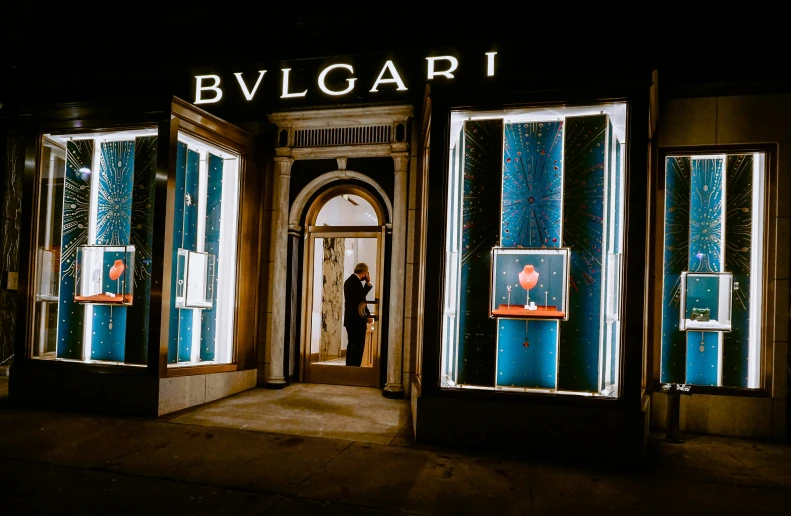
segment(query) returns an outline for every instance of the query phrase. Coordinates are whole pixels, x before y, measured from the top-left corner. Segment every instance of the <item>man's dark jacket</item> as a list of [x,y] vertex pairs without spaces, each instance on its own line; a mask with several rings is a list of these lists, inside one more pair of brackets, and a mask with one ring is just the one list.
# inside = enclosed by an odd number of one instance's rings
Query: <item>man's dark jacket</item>
[[[358,311],[358,307],[360,303],[366,300],[367,293],[372,289],[373,285],[363,286],[362,282],[356,274],[352,274],[344,283],[344,326],[348,328],[351,327],[365,327],[366,323],[366,319],[360,317]],[[364,313],[371,315],[366,305]]]

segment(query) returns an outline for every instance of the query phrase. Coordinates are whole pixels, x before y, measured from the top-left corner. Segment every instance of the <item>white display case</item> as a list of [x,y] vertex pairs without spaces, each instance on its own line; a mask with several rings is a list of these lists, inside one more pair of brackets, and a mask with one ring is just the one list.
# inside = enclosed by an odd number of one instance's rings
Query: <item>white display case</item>
[[132,305],[134,283],[132,274],[134,269],[135,246],[109,246],[91,245],[77,247],[76,257],[74,301],[78,303],[108,305]]
[[178,252],[177,275],[175,303],[176,308],[189,309],[212,309],[214,297],[214,285],[216,257],[212,254],[187,250],[179,248]]
[[680,317],[679,330],[684,331],[731,331],[733,278],[733,274],[728,272],[716,273],[695,273],[686,271],[681,273]]

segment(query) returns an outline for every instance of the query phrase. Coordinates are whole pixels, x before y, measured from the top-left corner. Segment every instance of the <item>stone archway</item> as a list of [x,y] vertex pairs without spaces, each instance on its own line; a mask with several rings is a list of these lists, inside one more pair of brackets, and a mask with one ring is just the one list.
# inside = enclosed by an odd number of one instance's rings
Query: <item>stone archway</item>
[[[408,187],[407,173],[410,157],[406,129],[412,117],[412,105],[274,113],[267,118],[277,126],[278,143],[276,147],[270,246],[271,270],[269,275],[265,349],[263,359],[265,387],[279,388],[287,384],[284,371],[285,346],[286,302],[291,286],[287,285],[289,234],[299,235],[303,229],[299,226],[300,216],[311,193],[304,189],[294,203],[294,208],[289,209],[289,192],[291,168],[296,159],[338,159],[339,169],[317,178],[308,185],[315,190],[333,181],[357,179],[373,186],[388,203],[387,209],[391,234],[391,258],[388,308],[387,371],[384,394],[389,397],[402,397],[404,392],[402,366],[404,351],[403,327],[405,294]],[[394,186],[392,201],[382,192],[381,187],[365,175],[344,169],[348,157],[360,158],[375,157],[392,157],[394,165]]]

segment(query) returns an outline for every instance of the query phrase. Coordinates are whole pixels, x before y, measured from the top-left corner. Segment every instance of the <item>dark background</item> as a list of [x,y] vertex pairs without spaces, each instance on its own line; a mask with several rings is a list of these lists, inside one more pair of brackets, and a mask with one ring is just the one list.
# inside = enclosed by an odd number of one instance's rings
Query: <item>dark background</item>
[[[23,106],[43,102],[68,102],[150,96],[166,91],[191,99],[192,75],[227,70],[222,79],[231,81],[230,69],[247,71],[246,77],[254,78],[260,64],[268,67],[264,85],[277,89],[278,63],[304,63],[305,70],[317,70],[323,59],[352,55],[361,71],[356,91],[369,89],[386,56],[395,56],[398,67],[415,67],[412,76],[425,79],[425,56],[499,49],[517,57],[523,76],[546,75],[576,67],[649,66],[660,68],[662,97],[754,92],[788,91],[791,77],[791,8],[740,3],[736,9],[723,3],[670,9],[667,4],[635,3],[624,6],[596,2],[591,5],[526,2],[515,8],[507,3],[450,3],[408,2],[328,3],[312,6],[297,2],[246,2],[231,0],[205,4],[182,2],[49,2],[35,1],[5,2],[0,11],[0,119],[11,117]],[[423,88],[412,80],[410,95],[422,98]],[[367,102],[371,98],[349,98],[347,102]],[[301,107],[316,103],[306,99]]]

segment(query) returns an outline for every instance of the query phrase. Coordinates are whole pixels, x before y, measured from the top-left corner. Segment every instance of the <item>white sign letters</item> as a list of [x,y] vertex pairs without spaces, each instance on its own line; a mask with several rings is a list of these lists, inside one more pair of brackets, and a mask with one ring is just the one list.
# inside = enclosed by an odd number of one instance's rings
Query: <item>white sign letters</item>
[[[325,67],[318,76],[317,83],[318,89],[324,94],[332,96],[340,96],[353,93],[357,79],[354,75],[353,65],[338,63]],[[219,75],[196,75],[195,80],[195,104],[209,104],[219,102],[223,97],[223,90],[221,86],[221,79]],[[459,61],[457,57],[450,55],[425,57],[427,64],[427,72],[426,79],[430,81],[440,77],[450,81],[455,78],[454,72],[459,68]],[[393,60],[387,60],[380,71],[370,90],[371,93],[378,93],[381,85],[395,85],[395,91],[408,91],[407,87]],[[251,89],[242,72],[234,72],[242,94],[248,102],[253,101],[257,92],[263,81],[267,70],[260,70]],[[306,97],[309,89],[299,92],[291,92],[289,85],[292,68],[282,68],[281,99]],[[348,73],[347,86],[341,90],[332,89],[327,86],[327,78],[329,74],[338,69],[344,70]],[[490,77],[495,76],[495,57],[497,52],[485,52],[486,60],[486,75]]]

